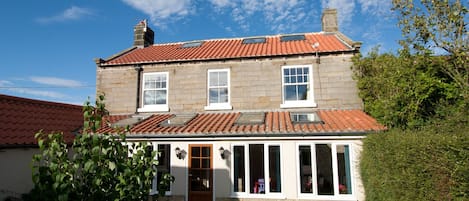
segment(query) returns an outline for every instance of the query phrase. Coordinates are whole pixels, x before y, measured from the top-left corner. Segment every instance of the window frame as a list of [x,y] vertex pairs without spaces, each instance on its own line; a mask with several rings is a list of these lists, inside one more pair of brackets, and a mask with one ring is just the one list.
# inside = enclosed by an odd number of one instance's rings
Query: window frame
[[[207,93],[207,105],[203,108],[206,110],[230,110],[232,109],[231,102],[231,85],[230,70],[229,68],[225,68],[223,69],[208,69],[207,72],[207,89],[206,87]],[[226,72],[227,74],[227,85],[226,87],[228,92],[227,93],[227,102],[221,103],[210,103],[210,89],[213,88],[223,88],[219,86],[215,87],[211,87],[210,84],[210,74],[215,72]]]
[[[161,145],[165,145],[169,146],[169,153],[166,154],[170,157],[168,160],[169,173],[170,175],[172,171],[171,170],[172,166],[171,165],[171,144],[167,143],[169,144],[155,142],[151,142],[154,151],[158,151],[156,152],[159,153],[158,146]],[[159,193],[158,190],[157,186],[158,182],[159,182],[157,178],[158,176],[158,169],[157,172],[155,176],[152,181],[150,193],[150,195],[155,195]],[[173,184],[171,183],[169,187],[169,191],[166,191],[166,195],[171,195],[173,187],[172,186]],[[158,153],[155,157],[156,160],[158,160]]]
[[[317,107],[314,96],[313,73],[313,66],[311,65],[285,65],[281,67],[281,80],[282,86],[281,84],[282,96],[282,103],[279,108],[290,108],[313,107]],[[308,74],[307,91],[307,95],[306,100],[299,100],[289,101],[285,100],[286,91],[285,90],[285,86],[288,85],[295,85],[293,84],[289,84],[285,83],[285,75],[284,70],[287,69],[292,69],[295,68],[308,68]]]
[[[296,174],[297,195],[299,199],[339,200],[355,200],[356,193],[355,181],[354,176],[355,172],[353,164],[354,158],[354,147],[352,143],[342,142],[332,142],[328,141],[322,142],[302,142],[296,144]],[[333,177],[334,195],[319,195],[318,192],[317,176],[316,153],[316,144],[326,144],[331,146],[332,170]],[[349,166],[350,176],[350,186],[352,186],[351,194],[341,194],[339,190],[339,170],[337,158],[337,147],[341,145],[349,147],[349,158],[350,162]],[[301,180],[301,174],[299,169],[301,166],[299,156],[300,158],[300,146],[309,146],[311,153],[310,153],[312,181],[312,193],[302,193]]]
[[[169,94],[169,72],[149,72],[147,73],[143,73],[142,77],[141,90],[140,95],[141,93],[141,107],[136,111],[141,112],[165,112],[169,111],[168,100]],[[154,75],[165,75],[166,79],[166,87],[160,90],[166,90],[166,104],[151,104],[145,105],[145,91],[148,90],[156,90],[154,89],[145,89],[145,78]]]
[[[234,192],[234,168],[234,154],[231,154],[230,177],[232,186],[230,190],[232,198],[257,198],[280,199],[284,199],[287,197],[284,195],[285,189],[285,185],[284,170],[285,172],[284,164],[282,160],[283,156],[283,147],[282,143],[270,142],[271,143],[257,142],[251,142],[249,143],[237,143],[231,145],[231,150],[234,150],[234,147],[239,146],[244,147],[244,174],[245,178],[244,185],[244,192]],[[250,176],[251,168],[249,163],[250,161],[249,149],[250,145],[254,145],[259,144],[263,145],[264,157],[263,164],[264,162],[265,193],[251,193],[250,190],[251,183],[250,180]],[[280,170],[281,192],[270,192],[270,183],[265,179],[270,177],[269,166],[269,146],[278,146],[280,154]]]

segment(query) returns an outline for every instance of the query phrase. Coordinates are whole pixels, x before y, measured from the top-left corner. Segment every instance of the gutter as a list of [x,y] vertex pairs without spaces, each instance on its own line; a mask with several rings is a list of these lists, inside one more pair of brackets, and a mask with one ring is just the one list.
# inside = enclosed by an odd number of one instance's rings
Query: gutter
[[139,140],[148,140],[155,139],[167,141],[198,141],[202,140],[215,141],[238,140],[302,140],[306,139],[325,140],[336,139],[347,140],[345,139],[352,140],[361,139],[365,138],[368,133],[364,132],[357,132],[337,133],[333,133],[324,132],[320,133],[316,133],[313,135],[305,133],[291,133],[269,134],[233,134],[209,134],[211,135],[203,134],[191,134],[189,135],[185,134],[181,135],[167,134],[134,134],[126,135],[126,139]]

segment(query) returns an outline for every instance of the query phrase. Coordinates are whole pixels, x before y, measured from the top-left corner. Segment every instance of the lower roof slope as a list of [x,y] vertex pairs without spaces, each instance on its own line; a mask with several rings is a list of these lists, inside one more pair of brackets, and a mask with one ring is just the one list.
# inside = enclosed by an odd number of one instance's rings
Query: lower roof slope
[[[235,136],[240,135],[284,134],[289,135],[333,135],[362,134],[380,131],[387,129],[383,125],[379,124],[376,120],[360,110],[321,110],[316,112],[321,120],[320,122],[306,123],[292,123],[289,111],[269,111],[264,113],[265,117],[262,123],[247,123],[238,124],[237,121],[243,112],[211,113],[201,113],[197,114],[191,119],[184,124],[170,125],[165,123],[178,115],[170,114],[154,114],[137,122],[131,126],[129,135],[148,135],[156,137],[160,136],[177,135],[191,136],[192,135],[201,135],[211,137],[218,134],[231,135]],[[131,115],[121,115],[117,117],[108,117],[106,122],[102,128],[97,131],[99,133],[116,133],[116,127],[108,126],[117,122],[131,117]]]
[[54,132],[63,132],[64,138],[66,142],[71,142],[74,138],[74,132],[76,132],[82,127],[83,123],[82,106],[36,100],[10,96],[0,94],[0,147],[37,146],[37,141],[34,136],[37,132],[41,130],[45,133]]

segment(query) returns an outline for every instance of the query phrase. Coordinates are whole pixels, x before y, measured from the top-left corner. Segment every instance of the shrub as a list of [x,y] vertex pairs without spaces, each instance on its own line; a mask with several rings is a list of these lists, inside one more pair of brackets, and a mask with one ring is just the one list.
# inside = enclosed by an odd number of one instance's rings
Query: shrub
[[467,125],[455,128],[450,135],[445,129],[439,130],[435,130],[436,126],[430,126],[417,131],[393,129],[385,133],[369,135],[364,141],[364,148],[361,163],[361,172],[364,184],[366,195],[366,199],[375,201],[386,200],[417,200],[421,201],[430,200],[469,200],[469,135],[466,134],[469,127]]

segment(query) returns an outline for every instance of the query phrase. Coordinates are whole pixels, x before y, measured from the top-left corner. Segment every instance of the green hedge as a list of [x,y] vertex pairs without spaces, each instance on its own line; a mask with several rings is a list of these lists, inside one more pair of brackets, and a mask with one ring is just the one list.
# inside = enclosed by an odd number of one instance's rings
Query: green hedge
[[401,201],[410,200],[414,201],[437,200],[469,200],[469,126],[456,127],[448,135],[447,131],[441,131],[435,126],[417,131],[404,131],[395,129],[384,133],[372,134],[367,137],[364,141],[363,153],[361,163],[361,174],[363,179],[367,200],[376,201],[384,200]]

